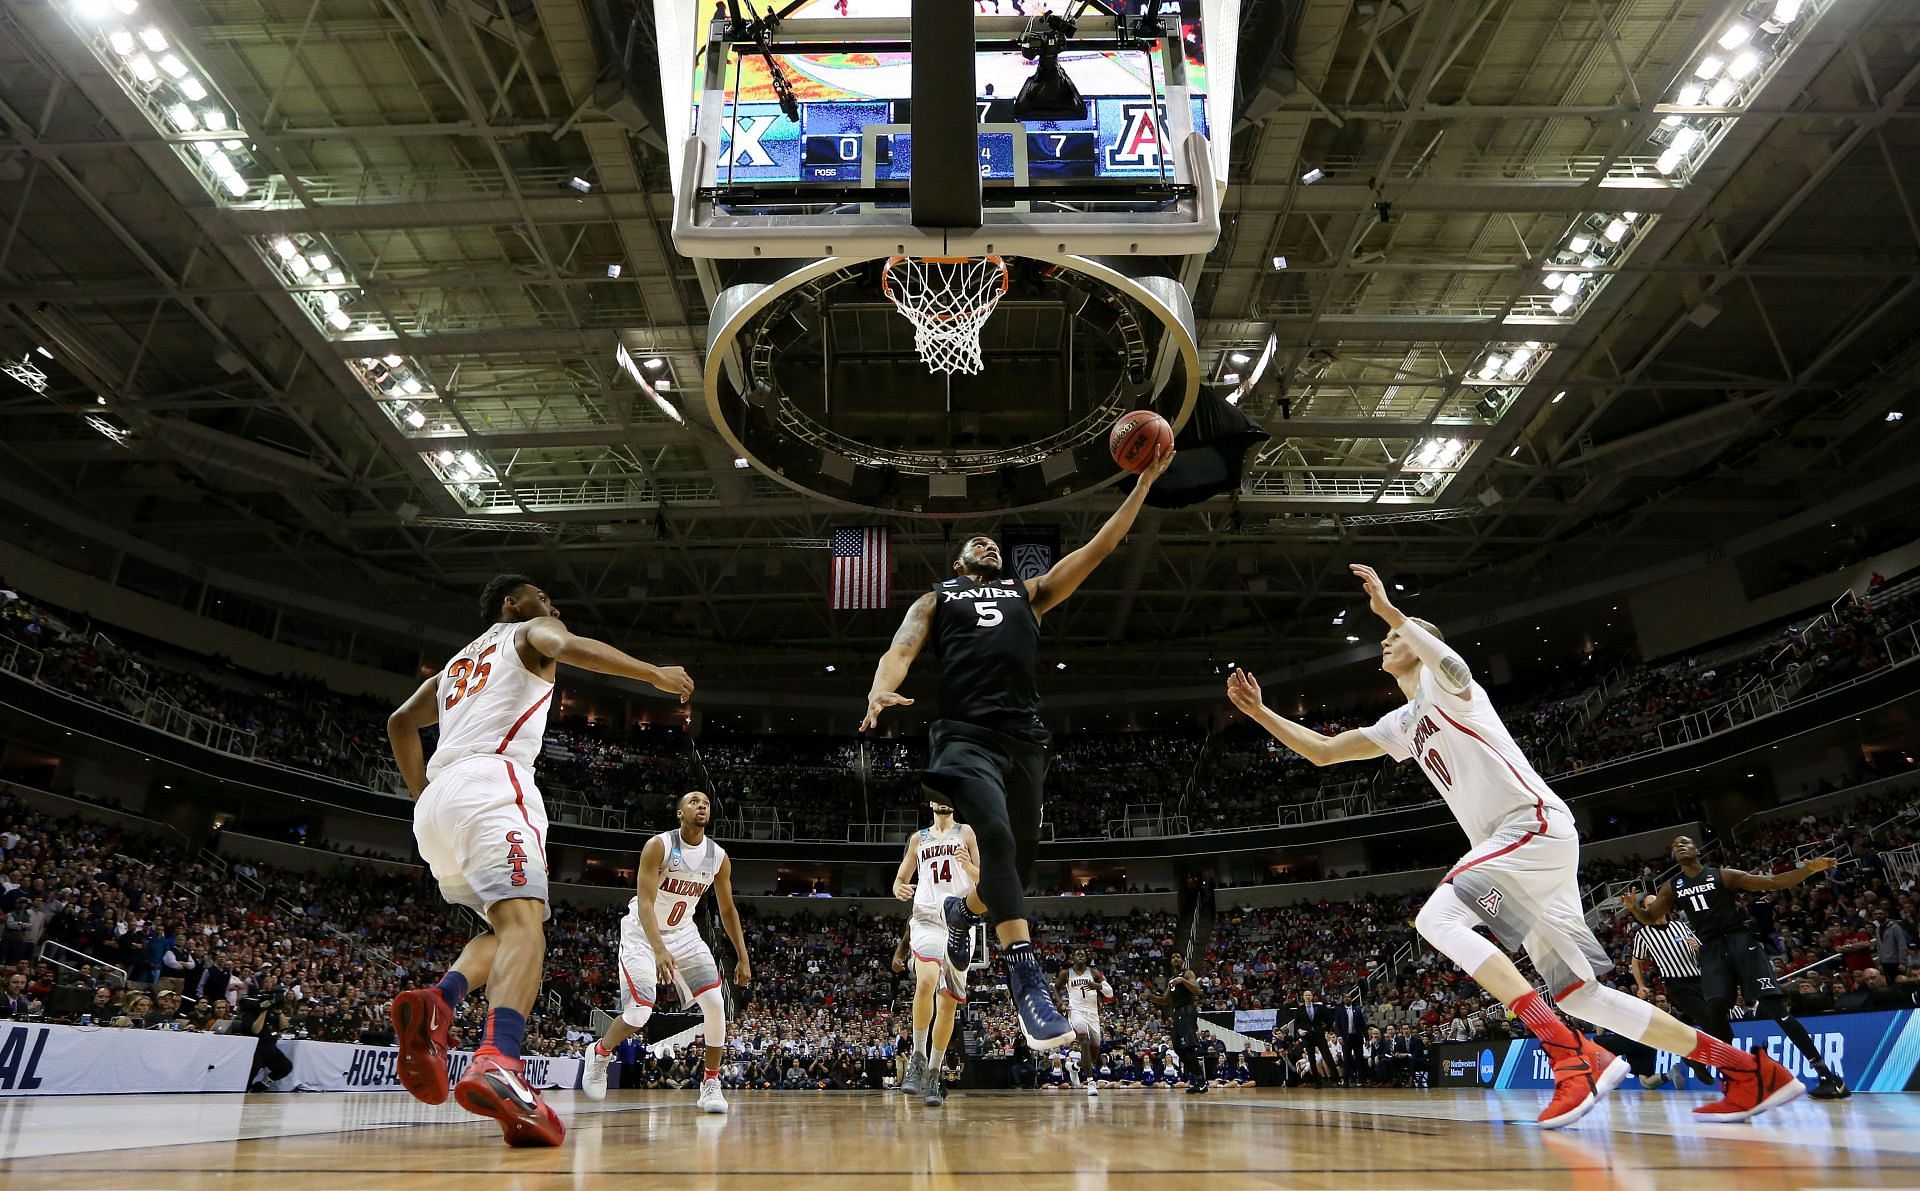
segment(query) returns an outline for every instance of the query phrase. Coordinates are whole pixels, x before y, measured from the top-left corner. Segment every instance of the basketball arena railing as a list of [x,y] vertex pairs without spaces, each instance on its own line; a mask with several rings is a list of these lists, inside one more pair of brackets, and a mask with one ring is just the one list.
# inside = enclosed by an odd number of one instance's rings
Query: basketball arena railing
[[48,941],[42,943],[38,959],[63,972],[71,974],[76,982],[82,982],[88,970],[98,975],[117,974],[118,980],[111,983],[123,989],[127,983],[128,973],[126,969],[58,942]]

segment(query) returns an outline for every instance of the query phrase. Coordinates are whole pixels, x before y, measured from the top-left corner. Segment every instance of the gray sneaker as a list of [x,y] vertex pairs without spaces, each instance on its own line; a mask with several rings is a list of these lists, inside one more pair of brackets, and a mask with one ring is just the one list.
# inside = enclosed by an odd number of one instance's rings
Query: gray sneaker
[[944,1091],[942,1074],[936,1070],[927,1070],[923,1091],[924,1095],[923,1102],[926,1107],[935,1108],[943,1106],[944,1102]]
[[910,1059],[909,1068],[905,1079],[900,1085],[900,1091],[910,1095],[920,1095],[927,1072],[927,1066],[922,1056],[916,1052]]

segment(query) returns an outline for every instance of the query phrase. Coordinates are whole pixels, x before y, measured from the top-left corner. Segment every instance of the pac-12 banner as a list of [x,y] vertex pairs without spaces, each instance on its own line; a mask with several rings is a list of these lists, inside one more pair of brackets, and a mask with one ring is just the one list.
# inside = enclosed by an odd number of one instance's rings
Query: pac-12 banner
[[1036,579],[1051,569],[1061,556],[1061,537],[1059,524],[1007,525],[1002,532],[1005,566],[1010,577],[1026,580]]
[[244,1092],[255,1049],[255,1039],[183,1032],[0,1022],[0,1096],[191,1092]]
[[[279,1044],[294,1064],[290,1075],[269,1085],[271,1091],[379,1091],[402,1090],[397,1077],[397,1047],[296,1040]],[[524,1058],[527,1082],[537,1089],[573,1089],[579,1086],[582,1063],[578,1058],[548,1058],[529,1056]],[[473,1051],[452,1051],[448,1058],[449,1083],[457,1082],[471,1062]]]
[[[1920,1011],[1899,1010],[1867,1013],[1815,1015],[1799,1019],[1808,1030],[1822,1059],[1855,1091],[1872,1092],[1920,1091]],[[1435,1086],[1476,1086],[1495,1089],[1552,1089],[1553,1083],[1549,1062],[1535,1039],[1511,1040],[1502,1038],[1476,1043],[1443,1044],[1435,1048]],[[1734,1022],[1735,1044],[1746,1050],[1765,1052],[1810,1086],[1817,1080],[1806,1060],[1771,1020]],[[1663,1071],[1681,1062],[1674,1057],[1660,1052],[1656,1069]],[[1628,1080],[1620,1090],[1639,1091],[1638,1081]]]

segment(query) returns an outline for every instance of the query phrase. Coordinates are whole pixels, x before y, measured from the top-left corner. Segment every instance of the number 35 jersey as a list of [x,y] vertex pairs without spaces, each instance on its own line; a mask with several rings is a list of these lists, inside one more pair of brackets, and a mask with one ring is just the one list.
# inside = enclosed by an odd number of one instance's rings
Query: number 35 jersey
[[438,742],[426,770],[429,780],[456,762],[470,757],[496,755],[531,770],[542,743],[554,685],[523,665],[518,648],[519,622],[496,623],[448,662],[436,681],[439,722]]
[[1508,826],[1547,833],[1549,812],[1559,811],[1563,828],[1573,823],[1571,812],[1529,763],[1499,717],[1484,689],[1475,681],[1465,696],[1448,693],[1435,682],[1431,671],[1423,666],[1415,698],[1361,731],[1395,760],[1415,759],[1453,813],[1473,844],[1478,845]]
[[1022,579],[1004,577],[984,582],[957,575],[936,585],[930,646],[941,667],[941,715],[1022,738],[1045,740],[1045,730],[1040,723],[1036,673],[1039,645],[1039,622]]

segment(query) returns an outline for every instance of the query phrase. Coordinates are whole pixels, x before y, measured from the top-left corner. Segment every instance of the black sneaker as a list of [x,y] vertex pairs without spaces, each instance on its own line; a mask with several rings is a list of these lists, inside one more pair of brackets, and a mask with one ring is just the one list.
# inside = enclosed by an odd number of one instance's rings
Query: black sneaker
[[968,908],[965,896],[949,896],[942,907],[948,933],[946,953],[948,962],[955,971],[964,975],[970,967],[972,955],[972,931],[974,926],[985,919]]
[[1823,1100],[1840,1100],[1850,1098],[1852,1093],[1841,1080],[1830,1072],[1821,1074],[1815,1086],[1809,1093],[1813,1098]]
[[[1010,995],[1019,1016],[1021,1028],[1031,1049],[1037,1052],[1051,1051],[1075,1041],[1076,1035],[1066,1019],[1058,1013],[1035,954],[1029,947],[1007,954],[1006,963]],[[954,903],[960,899],[948,899],[949,911]]]

